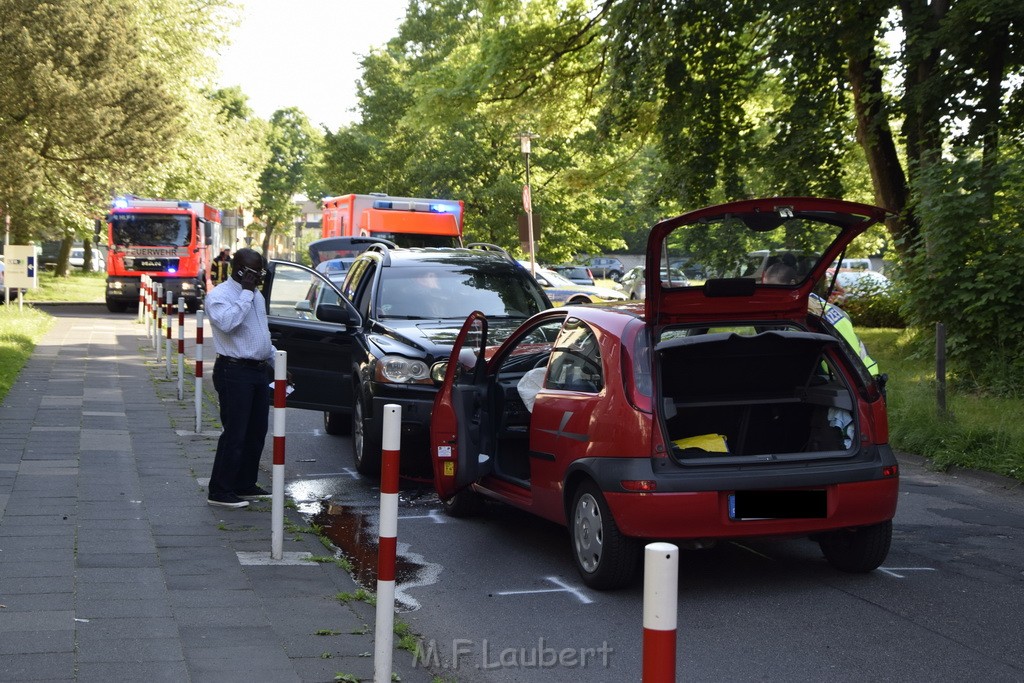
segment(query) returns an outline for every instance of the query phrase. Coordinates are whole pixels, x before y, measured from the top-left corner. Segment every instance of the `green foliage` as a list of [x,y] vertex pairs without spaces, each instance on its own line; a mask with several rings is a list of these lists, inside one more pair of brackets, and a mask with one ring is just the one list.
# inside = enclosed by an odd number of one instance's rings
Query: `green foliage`
[[1024,299],[1020,295],[1020,254],[1024,253],[1024,236],[1019,229],[1024,219],[1024,210],[1013,192],[997,192],[993,201],[981,187],[990,182],[1008,188],[1020,188],[1024,179],[1024,163],[1014,156],[988,169],[974,155],[966,154],[950,162],[936,163],[919,175],[919,212],[922,217],[922,237],[906,267],[909,285],[908,312],[910,322],[928,331],[941,321],[946,329],[948,355],[959,380],[970,386],[986,386],[1003,393],[1021,396],[1024,383]]
[[259,175],[259,194],[255,209],[264,230],[263,253],[268,253],[270,242],[274,233],[291,226],[293,220],[299,214],[293,198],[305,190],[314,176],[314,169],[318,166],[322,137],[301,111],[293,107],[279,110],[272,115],[266,135],[269,157]]
[[898,284],[884,290],[876,283],[864,281],[846,289],[846,298],[839,305],[849,315],[857,327],[902,328],[906,326],[903,310],[906,298],[905,292]]
[[927,455],[937,468],[945,469],[953,465],[992,472],[1024,481],[1024,403],[1018,398],[1006,398],[965,391],[952,385],[947,391],[947,407],[951,417],[940,417],[937,412],[934,343],[925,335],[909,330],[879,329],[861,329],[858,325],[858,334],[889,377],[887,402],[891,445],[900,451]]

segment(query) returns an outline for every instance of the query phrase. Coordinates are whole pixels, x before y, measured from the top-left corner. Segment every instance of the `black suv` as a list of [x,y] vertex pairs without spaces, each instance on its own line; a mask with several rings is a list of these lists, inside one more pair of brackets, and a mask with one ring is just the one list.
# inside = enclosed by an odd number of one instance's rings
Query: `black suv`
[[485,313],[499,343],[528,317],[552,306],[542,289],[505,251],[490,245],[472,245],[468,248],[389,248],[385,245],[373,245],[355,259],[340,287],[307,267],[286,261],[270,261],[263,292],[267,300],[270,332],[276,348],[288,352],[288,367],[296,388],[287,400],[290,407],[324,411],[325,430],[329,434],[352,433],[356,470],[365,475],[379,475],[383,407],[392,402],[402,406],[402,475],[430,477],[430,462],[427,451],[431,410],[454,340],[467,316],[475,309]]

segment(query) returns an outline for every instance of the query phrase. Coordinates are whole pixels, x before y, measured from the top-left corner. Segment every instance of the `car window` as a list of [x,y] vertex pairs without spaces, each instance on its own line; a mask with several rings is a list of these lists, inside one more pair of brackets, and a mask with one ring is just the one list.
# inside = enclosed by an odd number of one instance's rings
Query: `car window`
[[472,266],[443,268],[435,265],[384,268],[376,308],[381,318],[425,319],[440,318],[464,318],[474,311],[479,311],[491,318],[511,317],[525,318],[545,308],[542,296],[523,270],[513,267],[491,268]]
[[[275,265],[270,295],[268,299],[269,315],[290,318],[308,318],[309,300],[312,284],[316,283],[320,276],[316,274],[311,270],[297,264],[285,263],[277,263]],[[307,305],[297,307],[301,302]]]
[[570,318],[565,323],[552,351],[544,384],[544,388],[591,393],[599,393],[603,387],[603,373],[598,338],[591,328],[577,318]]

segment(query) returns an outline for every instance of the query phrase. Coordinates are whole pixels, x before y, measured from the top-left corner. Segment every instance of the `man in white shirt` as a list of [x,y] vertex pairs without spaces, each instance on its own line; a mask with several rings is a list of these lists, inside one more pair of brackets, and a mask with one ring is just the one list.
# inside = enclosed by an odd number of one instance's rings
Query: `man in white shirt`
[[271,343],[267,319],[265,300],[258,288],[265,273],[263,257],[254,250],[246,248],[238,251],[231,260],[230,276],[205,297],[205,311],[212,328],[214,345],[218,356],[214,366],[213,383],[218,394],[223,432],[220,437],[208,488],[208,504],[232,508],[247,507],[250,499],[269,497],[269,493],[256,484],[268,426],[271,393],[269,386],[275,350]]

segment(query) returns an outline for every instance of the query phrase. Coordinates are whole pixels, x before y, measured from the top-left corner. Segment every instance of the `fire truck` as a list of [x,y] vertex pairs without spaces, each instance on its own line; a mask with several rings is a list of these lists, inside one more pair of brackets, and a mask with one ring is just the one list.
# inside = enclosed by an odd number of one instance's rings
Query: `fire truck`
[[164,292],[171,291],[175,301],[183,296],[189,311],[196,311],[209,284],[209,268],[212,250],[220,246],[221,211],[203,202],[179,200],[149,199],[128,196],[116,198],[104,221],[97,220],[96,241],[102,240],[105,227],[107,246],[107,264],[106,305],[111,312],[123,312],[130,305],[138,302],[141,275],[145,274],[164,286]]
[[386,239],[402,247],[449,247],[462,245],[464,202],[457,200],[400,197],[374,193],[370,194],[351,194],[323,199],[322,228],[322,237],[374,237]]

